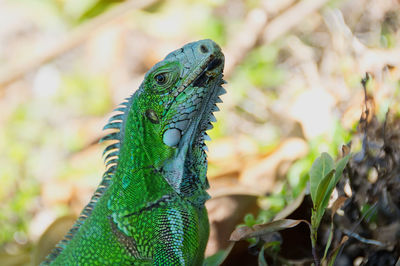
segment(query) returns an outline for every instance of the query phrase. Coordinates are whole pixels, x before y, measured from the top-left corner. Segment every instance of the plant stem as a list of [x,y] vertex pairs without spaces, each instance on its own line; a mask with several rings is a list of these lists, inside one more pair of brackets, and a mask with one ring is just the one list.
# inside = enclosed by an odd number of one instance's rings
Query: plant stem
[[316,250],[315,245],[312,245],[312,252],[315,264],[315,266],[319,266],[320,264],[320,263]]
[[319,266],[320,265],[320,261],[318,256],[316,248],[317,236],[317,228],[313,228],[313,226],[310,226],[310,235],[312,247],[312,254],[314,259],[315,265],[315,266]]

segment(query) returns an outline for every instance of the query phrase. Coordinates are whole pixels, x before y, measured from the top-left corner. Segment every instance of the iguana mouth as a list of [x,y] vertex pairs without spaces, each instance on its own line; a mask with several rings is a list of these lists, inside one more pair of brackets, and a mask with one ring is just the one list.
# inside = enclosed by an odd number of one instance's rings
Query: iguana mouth
[[[224,82],[222,78],[222,74],[217,75],[219,76],[213,77],[207,77],[208,81],[209,91],[205,95],[199,110],[198,111],[198,122],[197,129],[195,135],[191,138],[196,141],[195,145],[200,145],[204,150],[208,149],[204,142],[206,140],[210,140],[209,136],[207,135],[206,131],[213,128],[212,122],[217,122],[213,112],[220,111],[216,104],[223,101],[218,97],[226,93],[225,89],[221,86]],[[204,79],[204,76],[207,76],[208,71],[205,71],[199,78],[200,80]],[[199,81],[196,79],[195,83]]]

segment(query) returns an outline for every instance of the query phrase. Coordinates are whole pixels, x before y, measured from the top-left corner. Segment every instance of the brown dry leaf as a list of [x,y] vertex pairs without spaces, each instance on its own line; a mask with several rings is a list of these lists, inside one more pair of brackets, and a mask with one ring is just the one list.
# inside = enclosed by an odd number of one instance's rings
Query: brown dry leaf
[[351,143],[347,145],[342,145],[342,157],[344,157],[350,153],[351,149]]
[[255,232],[260,231],[259,233],[265,233],[277,231],[284,229],[291,228],[297,226],[299,223],[304,222],[308,223],[307,221],[303,220],[285,219],[281,219],[283,220],[278,220],[268,223],[264,224],[254,225],[253,227],[255,230]]
[[332,206],[331,211],[332,209],[331,218],[332,220],[333,218],[333,217],[337,211],[337,210],[341,208],[341,207],[348,198],[349,197],[344,196],[340,196],[340,197],[336,199]]
[[243,239],[248,238],[249,235],[254,232],[252,228],[245,226],[241,227],[239,227],[233,231],[230,237],[230,241],[238,241]]
[[329,266],[334,265],[334,262],[339,251],[342,246],[349,238],[348,236],[343,236],[343,237],[340,243],[333,249],[329,258],[328,263]]
[[283,219],[287,217],[295,211],[302,203],[306,194],[306,192],[307,188],[305,188],[297,198],[288,205],[275,216],[273,220],[275,221]]
[[233,195],[256,196],[264,196],[265,194],[261,191],[251,186],[244,185],[239,182],[238,177],[238,173],[230,173],[232,174],[227,174],[212,178],[209,180],[210,184],[210,188],[208,192],[213,199],[220,197],[233,196]]
[[239,173],[243,169],[243,165],[245,161],[252,160],[258,156],[258,147],[254,140],[248,137],[244,136],[240,136],[235,138],[231,137],[213,141],[208,144],[209,151],[208,154],[208,158],[209,164],[213,166],[208,168],[210,169],[208,174],[211,179],[222,176]]
[[75,215],[67,215],[69,216],[64,216],[57,219],[47,228],[40,238],[38,242],[37,247],[33,254],[33,260],[35,265],[38,265],[51,251],[55,246],[65,235],[75,222],[77,218]]
[[307,221],[303,220],[285,219],[281,219],[283,220],[279,220],[263,224],[255,225],[251,228],[246,226],[244,227],[240,227],[235,230],[232,233],[230,239],[232,241],[237,241],[253,237],[256,237],[264,235],[268,233],[279,231],[284,229],[291,228],[296,226],[302,222],[308,223]]
[[254,188],[262,193],[271,192],[274,188],[275,180],[278,175],[279,169],[281,165],[288,162],[292,162],[299,158],[305,156],[308,151],[308,146],[306,142],[302,139],[298,138],[289,138],[283,142],[274,152],[266,157],[261,159],[254,162],[249,163],[241,173],[240,178],[241,183]]
[[206,202],[206,207],[208,211],[210,226],[210,234],[206,252],[207,256],[215,253],[219,250],[224,249],[230,244],[229,239],[230,235],[237,225],[243,221],[243,217],[248,213],[258,213],[258,207],[256,203],[257,197],[246,195],[231,195],[227,196],[214,198]]

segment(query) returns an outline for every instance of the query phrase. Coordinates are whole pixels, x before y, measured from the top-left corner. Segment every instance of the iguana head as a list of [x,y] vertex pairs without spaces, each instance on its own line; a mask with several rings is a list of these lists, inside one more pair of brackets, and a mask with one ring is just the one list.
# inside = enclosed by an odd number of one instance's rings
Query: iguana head
[[208,186],[206,176],[207,164],[205,151],[207,147],[204,141],[209,138],[205,131],[212,128],[211,122],[216,122],[213,112],[218,110],[216,103],[221,102],[219,96],[225,92],[221,85],[223,84],[222,73],[224,65],[224,57],[219,46],[211,40],[206,39],[187,44],[181,48],[168,54],[165,59],[155,65],[148,71],[140,88],[134,96],[130,112],[134,112],[142,118],[139,127],[140,134],[135,137],[140,138],[147,162],[163,173],[163,175],[176,192],[183,194],[190,194],[195,190],[200,188],[204,189]]

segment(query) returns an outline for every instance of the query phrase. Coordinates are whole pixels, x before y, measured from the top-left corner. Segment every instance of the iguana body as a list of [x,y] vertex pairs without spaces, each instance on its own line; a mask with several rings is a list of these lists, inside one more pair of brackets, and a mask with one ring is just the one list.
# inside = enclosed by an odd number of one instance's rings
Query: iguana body
[[105,129],[117,129],[102,139],[116,141],[105,149],[107,170],[101,183],[92,198],[71,230],[42,264],[65,265],[197,265],[202,263],[209,234],[209,226],[207,214],[204,204],[209,197],[206,191],[209,185],[206,177],[207,165],[204,140],[207,136],[205,132],[215,119],[211,112],[217,110],[215,103],[220,102],[219,95],[224,94],[222,75],[224,57],[219,47],[212,40],[203,40],[190,43],[171,53],[163,60],[150,69],[139,89],[116,109],[119,113],[111,118]]

